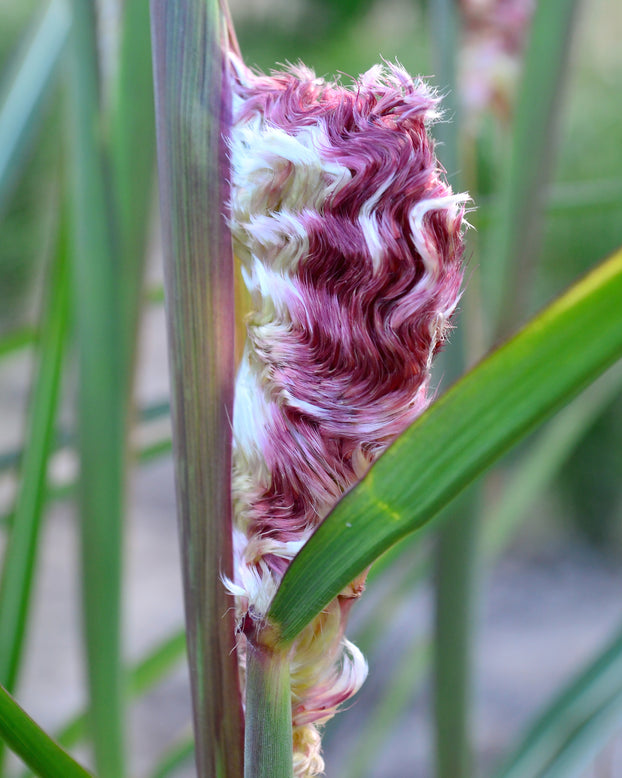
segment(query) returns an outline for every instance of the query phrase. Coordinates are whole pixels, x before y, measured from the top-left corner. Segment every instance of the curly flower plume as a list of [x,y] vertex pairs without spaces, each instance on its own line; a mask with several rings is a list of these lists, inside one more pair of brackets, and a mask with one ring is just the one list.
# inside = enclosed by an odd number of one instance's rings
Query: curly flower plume
[[[283,575],[295,554],[345,491],[361,478],[377,457],[426,408],[431,359],[442,343],[460,294],[463,214],[466,196],[453,194],[445,181],[426,128],[438,115],[436,95],[397,65],[374,66],[350,88],[323,81],[301,65],[268,77],[251,72],[234,57],[234,124],[231,137],[232,189],[232,233],[254,308],[247,321],[247,340],[235,390],[234,431],[235,582],[229,582],[240,616],[263,617]],[[350,585],[298,638],[290,653],[295,776],[314,776],[323,771],[318,726],[359,689],[368,671],[364,658],[344,636],[348,610],[365,585],[363,577]],[[244,636],[240,635],[240,664],[244,675]]]

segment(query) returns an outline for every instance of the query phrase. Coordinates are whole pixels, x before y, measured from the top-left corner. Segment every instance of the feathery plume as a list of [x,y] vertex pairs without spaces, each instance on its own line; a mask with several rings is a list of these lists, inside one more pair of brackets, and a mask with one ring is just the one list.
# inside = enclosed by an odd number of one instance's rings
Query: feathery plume
[[[247,320],[247,340],[236,383],[233,474],[235,581],[229,582],[240,620],[262,618],[291,560],[343,493],[361,478],[378,456],[427,406],[431,359],[441,345],[460,295],[463,215],[466,196],[453,194],[436,159],[427,128],[438,116],[438,97],[397,65],[374,66],[349,88],[322,80],[301,65],[270,76],[253,73],[232,55],[234,120],[230,143],[232,174],[231,222],[234,245],[254,307]],[[365,585],[363,576],[344,590],[300,635],[290,650],[290,664],[295,776],[302,778],[323,772],[318,728],[362,685],[368,668],[359,650],[343,636],[348,612]],[[240,633],[240,666],[244,678],[245,635]]]

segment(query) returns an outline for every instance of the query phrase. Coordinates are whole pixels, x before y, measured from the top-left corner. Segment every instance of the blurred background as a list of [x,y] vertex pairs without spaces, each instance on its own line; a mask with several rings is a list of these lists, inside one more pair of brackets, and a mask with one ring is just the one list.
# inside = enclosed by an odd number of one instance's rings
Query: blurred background
[[[281,63],[303,61],[320,75],[349,80],[384,58],[430,79],[446,97],[446,123],[438,126],[439,150],[452,185],[472,194],[466,288],[458,330],[437,371],[439,392],[487,350],[622,243],[622,5],[616,0],[580,1],[568,24],[549,116],[531,128],[540,98],[538,73],[520,89],[536,0],[457,2],[459,29],[448,29],[436,0],[231,0],[231,10],[246,63],[268,71]],[[478,487],[476,518],[475,604],[468,604],[475,664],[472,728],[477,773],[488,775],[551,696],[589,661],[622,625],[622,374],[618,366],[496,467]],[[0,0],[0,515],[0,554],[6,549],[29,440],[42,329],[46,325],[73,150],[68,121],[67,17],[59,2]],[[131,475],[124,521],[123,654],[130,665],[171,638],[171,658],[131,702],[129,732],[131,775],[194,775],[189,755],[190,704],[180,631],[183,621],[168,410],[168,384],[157,201],[150,175],[136,174],[144,185],[140,245],[146,259],[139,275],[131,439]],[[371,663],[368,681],[349,709],[328,724],[325,739],[328,778],[396,778],[433,776],[433,717],[431,703],[431,635],[434,618],[434,532],[393,549],[371,577],[367,593],[353,613],[350,635]],[[81,637],[75,486],[78,470],[75,417],[77,377],[73,336],[65,355],[45,477],[45,501],[34,555],[33,596],[16,693],[21,703],[46,730],[56,733],[86,703],[84,659]],[[103,0],[97,4],[100,133],[114,138],[115,87],[122,50],[123,3]],[[510,248],[500,246],[494,227],[504,219],[504,186],[530,164],[532,149],[539,166],[522,196],[533,206]],[[622,746],[614,735],[622,717],[604,731],[579,774],[585,778],[622,777]],[[153,124],[139,121],[131,131],[153,155]],[[491,271],[497,248],[515,262],[500,281]],[[48,70],[32,53],[33,41],[47,33]],[[168,773],[157,772],[160,758],[169,748],[179,756]],[[453,71],[439,40],[445,32],[453,43]],[[23,122],[12,125],[7,107],[20,100]],[[542,37],[533,60],[557,56]],[[81,315],[73,312],[68,327],[75,334]],[[135,98],[149,104],[149,84]],[[140,170],[154,171],[152,155]]]

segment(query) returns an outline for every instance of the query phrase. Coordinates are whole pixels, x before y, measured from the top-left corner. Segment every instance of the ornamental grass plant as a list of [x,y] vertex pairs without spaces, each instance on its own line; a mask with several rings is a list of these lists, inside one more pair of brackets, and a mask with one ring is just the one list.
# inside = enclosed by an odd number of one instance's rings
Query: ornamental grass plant
[[[52,778],[197,775],[201,778],[305,778],[331,772],[331,753],[340,753],[340,775],[522,778],[587,777],[622,724],[622,638],[616,633],[579,666],[492,765],[480,758],[475,723],[475,642],[483,574],[509,544],[541,494],[564,490],[563,472],[599,419],[619,420],[622,343],[622,164],[610,135],[622,132],[622,120],[604,107],[602,137],[572,101],[581,78],[592,79],[581,95],[596,116],[597,97],[622,78],[622,62],[605,39],[598,63],[579,58],[592,18],[576,0],[400,3],[299,3],[282,13],[209,0],[52,1],[23,11],[21,42],[4,41],[8,54],[0,111],[0,215],[3,235],[20,237],[0,253],[0,358],[11,376],[12,360],[29,353],[32,365],[23,433],[0,448],[1,473],[10,486],[0,526],[0,776],[35,774]],[[60,729],[30,718],[21,697],[47,519],[59,500],[75,513],[86,703]],[[137,660],[127,659],[127,527],[130,489],[144,469],[168,457],[174,466],[185,623]],[[137,767],[127,723],[134,704],[187,663],[192,700],[185,711],[193,726]],[[432,587],[434,618],[427,637],[405,635],[383,696],[357,715],[357,731],[343,738],[348,713],[369,671],[383,663],[383,640],[424,587]],[[415,765],[406,746],[397,768],[384,758],[384,745],[428,673],[432,682],[430,765]],[[146,404],[139,390],[140,322],[165,306],[171,395]],[[604,468],[588,490],[612,494],[608,516],[621,506],[617,479]],[[584,167],[565,125],[592,142],[592,166]],[[52,467],[63,456],[77,467],[59,484]],[[370,604],[353,626],[361,649],[351,641],[347,623],[367,597]],[[146,280],[163,255],[163,285]],[[613,539],[612,523],[602,517],[598,532]],[[7,26],[21,27],[15,11],[7,11]],[[10,269],[21,246],[20,272]]]

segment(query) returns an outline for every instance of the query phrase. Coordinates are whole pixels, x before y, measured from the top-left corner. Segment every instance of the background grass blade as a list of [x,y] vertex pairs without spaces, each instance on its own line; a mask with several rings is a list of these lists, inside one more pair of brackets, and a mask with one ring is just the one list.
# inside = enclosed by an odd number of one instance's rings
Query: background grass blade
[[482,552],[489,558],[495,558],[507,547],[520,523],[546,486],[552,481],[589,429],[622,390],[622,364],[616,364],[581,395],[555,417],[514,463],[500,496],[483,514],[482,523],[485,527]]
[[[471,721],[473,658],[476,600],[476,576],[478,541],[477,492],[472,489],[463,495],[458,506],[447,511],[436,536],[434,591],[435,597],[434,674],[434,705],[435,775],[439,778],[472,778],[472,744]],[[440,122],[434,129],[440,143],[437,150],[455,192],[463,189],[458,172],[461,168],[459,137],[460,124],[456,58],[460,42],[460,10],[455,0],[437,0],[428,4],[437,79],[445,94],[443,105],[448,121]],[[466,363],[466,347],[463,323],[464,311],[459,311],[450,346],[440,357],[444,379],[450,385],[464,372]]]
[[381,553],[405,535],[421,527],[494,460],[593,380],[622,354],[622,250],[539,315],[513,339],[493,353],[449,390],[391,446],[356,487],[346,494],[294,560],[280,585],[268,615],[280,632],[282,641],[291,641],[312,618]]
[[434,666],[433,673],[435,700],[435,761],[437,778],[472,778],[472,715],[474,635],[478,577],[479,525],[476,507],[477,495],[471,487],[446,511],[438,536],[435,560]]
[[44,13],[27,35],[21,55],[16,62],[4,87],[0,110],[0,215],[3,210],[26,156],[47,98],[68,36],[71,21],[69,10],[65,0],[52,0]]
[[51,739],[19,706],[4,688],[0,685],[0,735],[8,745],[35,773],[43,778],[89,778],[90,774],[76,762]]
[[232,417],[234,358],[234,294],[232,246],[224,215],[229,180],[223,136],[230,120],[221,44],[225,34],[217,2],[198,0],[151,0],[161,218],[164,237],[166,307],[171,371],[172,412],[178,513],[182,551],[189,661],[193,697],[197,768],[200,778],[241,778],[243,771],[243,730],[231,599],[222,584],[221,575],[232,577],[231,514],[231,446],[230,421]]
[[510,150],[504,185],[501,190],[488,245],[482,259],[484,298],[491,305],[490,341],[500,332],[505,334],[527,306],[531,278],[530,267],[537,252],[540,236],[540,216],[543,211],[546,179],[552,168],[554,140],[558,123],[563,78],[565,74],[572,27],[578,0],[548,0],[536,4],[515,113]]
[[0,589],[0,683],[10,691],[14,689],[21,658],[36,562],[40,526],[45,499],[48,458],[52,447],[53,431],[62,372],[63,353],[67,334],[68,314],[68,275],[66,223],[60,225],[57,250],[52,267],[47,305],[40,327],[40,336],[37,350],[38,366],[32,397],[27,441],[21,460],[19,490],[13,517],[13,522],[4,556]]
[[90,715],[97,770],[101,778],[117,778],[125,774],[124,755],[125,722],[121,652],[121,610],[122,532],[124,495],[126,396],[128,381],[123,368],[121,320],[117,272],[118,246],[107,177],[107,162],[101,139],[102,126],[94,4],[88,0],[72,0],[73,26],[71,40],[71,90],[72,142],[69,151],[73,172],[73,217],[74,223],[73,300],[79,367],[78,417],[80,470],[80,516],[83,612],[90,698]]
[[622,692],[601,708],[579,726],[564,745],[542,775],[542,778],[581,778],[608,742],[622,728]]
[[111,165],[116,207],[119,250],[121,259],[118,265],[118,282],[122,323],[123,359],[128,380],[132,380],[135,357],[149,218],[155,169],[155,131],[149,9],[147,0],[125,0],[121,29],[119,69],[113,101],[111,121]]
[[575,771],[584,769],[607,741],[614,727],[622,724],[622,630],[613,639],[562,691],[533,723],[523,739],[499,770],[495,772],[494,778],[558,778],[580,774]]

